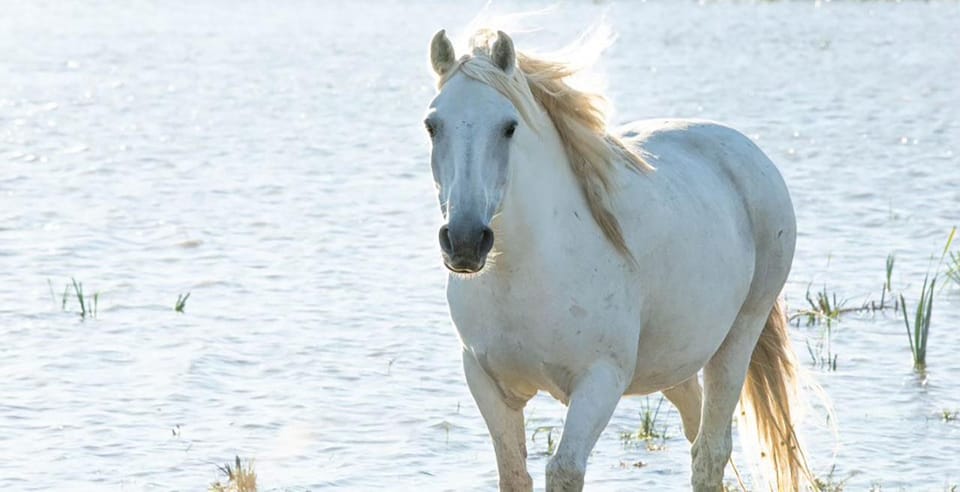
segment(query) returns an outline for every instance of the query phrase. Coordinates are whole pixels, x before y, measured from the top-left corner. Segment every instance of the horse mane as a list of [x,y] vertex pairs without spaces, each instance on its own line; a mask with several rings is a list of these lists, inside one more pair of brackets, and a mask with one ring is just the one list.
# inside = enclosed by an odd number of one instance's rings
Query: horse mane
[[481,28],[469,39],[470,52],[459,59],[456,66],[444,74],[437,83],[440,87],[458,71],[497,90],[514,105],[526,123],[539,133],[537,122],[538,106],[542,108],[554,125],[562,142],[572,170],[581,187],[593,218],[616,249],[630,260],[634,259],[625,242],[619,222],[612,209],[610,194],[615,191],[612,175],[616,165],[622,162],[640,172],[648,172],[654,169],[639,153],[629,147],[617,136],[608,131],[606,98],[600,93],[575,89],[567,82],[586,67],[579,67],[569,62],[540,58],[520,52],[516,52],[517,66],[510,75],[492,63],[492,45],[497,36],[496,31]]

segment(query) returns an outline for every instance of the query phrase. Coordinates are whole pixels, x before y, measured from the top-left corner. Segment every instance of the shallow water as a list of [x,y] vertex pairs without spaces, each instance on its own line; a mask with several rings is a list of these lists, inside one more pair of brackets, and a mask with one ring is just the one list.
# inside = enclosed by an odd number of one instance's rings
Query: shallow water
[[[263,490],[351,489],[490,490],[497,482],[492,448],[461,376],[458,341],[446,311],[435,231],[439,223],[420,118],[433,90],[424,48],[436,28],[464,26],[483,2],[287,3],[283,6],[216,1],[176,6],[83,2],[13,2],[0,17],[0,350],[0,488],[7,490],[198,490],[217,477],[216,465],[238,455],[255,458]],[[879,295],[887,253],[898,255],[892,283],[914,305],[931,255],[940,253],[950,227],[960,222],[960,34],[960,3],[593,4],[570,1],[549,17],[559,24],[516,41],[554,47],[604,12],[621,37],[603,62],[619,122],[641,117],[690,116],[722,120],[748,133],[780,166],[793,193],[801,233],[787,297],[798,308],[809,282],[850,298],[849,306]],[[836,372],[813,369],[834,402],[841,429],[835,476],[860,491],[879,481],[886,490],[937,490],[960,481],[960,423],[943,421],[939,412],[960,410],[960,288],[940,290],[935,303],[927,379],[914,376],[902,321],[897,315],[847,316],[833,334]],[[624,399],[590,459],[587,490],[683,490],[688,480],[689,454],[673,409],[664,417],[669,436],[659,452],[620,444],[619,433],[637,428],[643,399]],[[72,276],[99,295],[97,319],[82,320],[74,299],[61,311],[61,292]],[[561,425],[563,407],[542,396],[528,406],[529,428]],[[811,426],[811,451],[822,472],[830,467],[831,439]],[[530,470],[541,488],[547,438],[541,432],[530,444]],[[817,341],[819,330],[802,326],[793,331],[798,352],[807,363],[805,340]],[[178,295],[190,291],[184,315],[171,309]]]

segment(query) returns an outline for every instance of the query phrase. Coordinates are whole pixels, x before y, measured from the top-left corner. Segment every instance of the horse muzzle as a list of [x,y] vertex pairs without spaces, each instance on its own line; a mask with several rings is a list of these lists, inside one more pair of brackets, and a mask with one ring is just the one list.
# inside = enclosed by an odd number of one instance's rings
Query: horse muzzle
[[480,272],[485,265],[487,256],[493,247],[494,239],[494,233],[488,226],[478,223],[473,225],[469,224],[448,224],[441,227],[439,231],[439,240],[445,266],[451,272],[463,274],[470,274]]

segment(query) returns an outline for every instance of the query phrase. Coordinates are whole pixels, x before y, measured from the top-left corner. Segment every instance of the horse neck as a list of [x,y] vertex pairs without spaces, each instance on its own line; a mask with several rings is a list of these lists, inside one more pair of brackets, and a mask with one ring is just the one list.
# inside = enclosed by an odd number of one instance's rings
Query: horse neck
[[545,112],[541,111],[538,124],[539,132],[528,131],[520,134],[511,151],[509,180],[502,207],[493,224],[497,239],[495,245],[499,258],[496,263],[500,265],[507,265],[510,271],[516,262],[551,261],[559,245],[570,243],[570,223],[576,214],[584,220],[592,220],[578,182],[573,174],[564,146],[554,125]]

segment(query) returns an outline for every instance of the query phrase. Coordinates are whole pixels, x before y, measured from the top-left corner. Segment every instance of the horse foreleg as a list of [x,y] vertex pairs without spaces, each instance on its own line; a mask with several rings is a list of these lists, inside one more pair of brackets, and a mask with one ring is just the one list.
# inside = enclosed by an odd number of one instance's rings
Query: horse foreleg
[[698,434],[699,430],[702,407],[702,391],[697,375],[695,374],[683,382],[671,388],[661,391],[664,395],[678,410],[682,419],[682,425],[685,436],[690,443],[694,442]]
[[532,490],[532,481],[526,467],[526,451],[523,409],[525,401],[514,401],[512,405],[508,403],[501,390],[481,366],[472,353],[464,351],[463,356],[464,373],[470,390],[485,421],[493,442],[498,468],[500,490],[512,492],[528,492]]
[[704,401],[702,410],[700,431],[692,447],[692,483],[694,492],[713,492],[723,490],[723,473],[732,451],[731,427],[733,414],[741,394],[754,347],[766,321],[766,315],[754,315],[741,312],[721,346],[704,367]]
[[579,492],[583,488],[587,459],[602,431],[606,426],[616,406],[626,387],[626,377],[622,377],[613,366],[603,363],[594,366],[579,378],[571,393],[563,432],[557,451],[548,463],[546,472],[547,492]]

